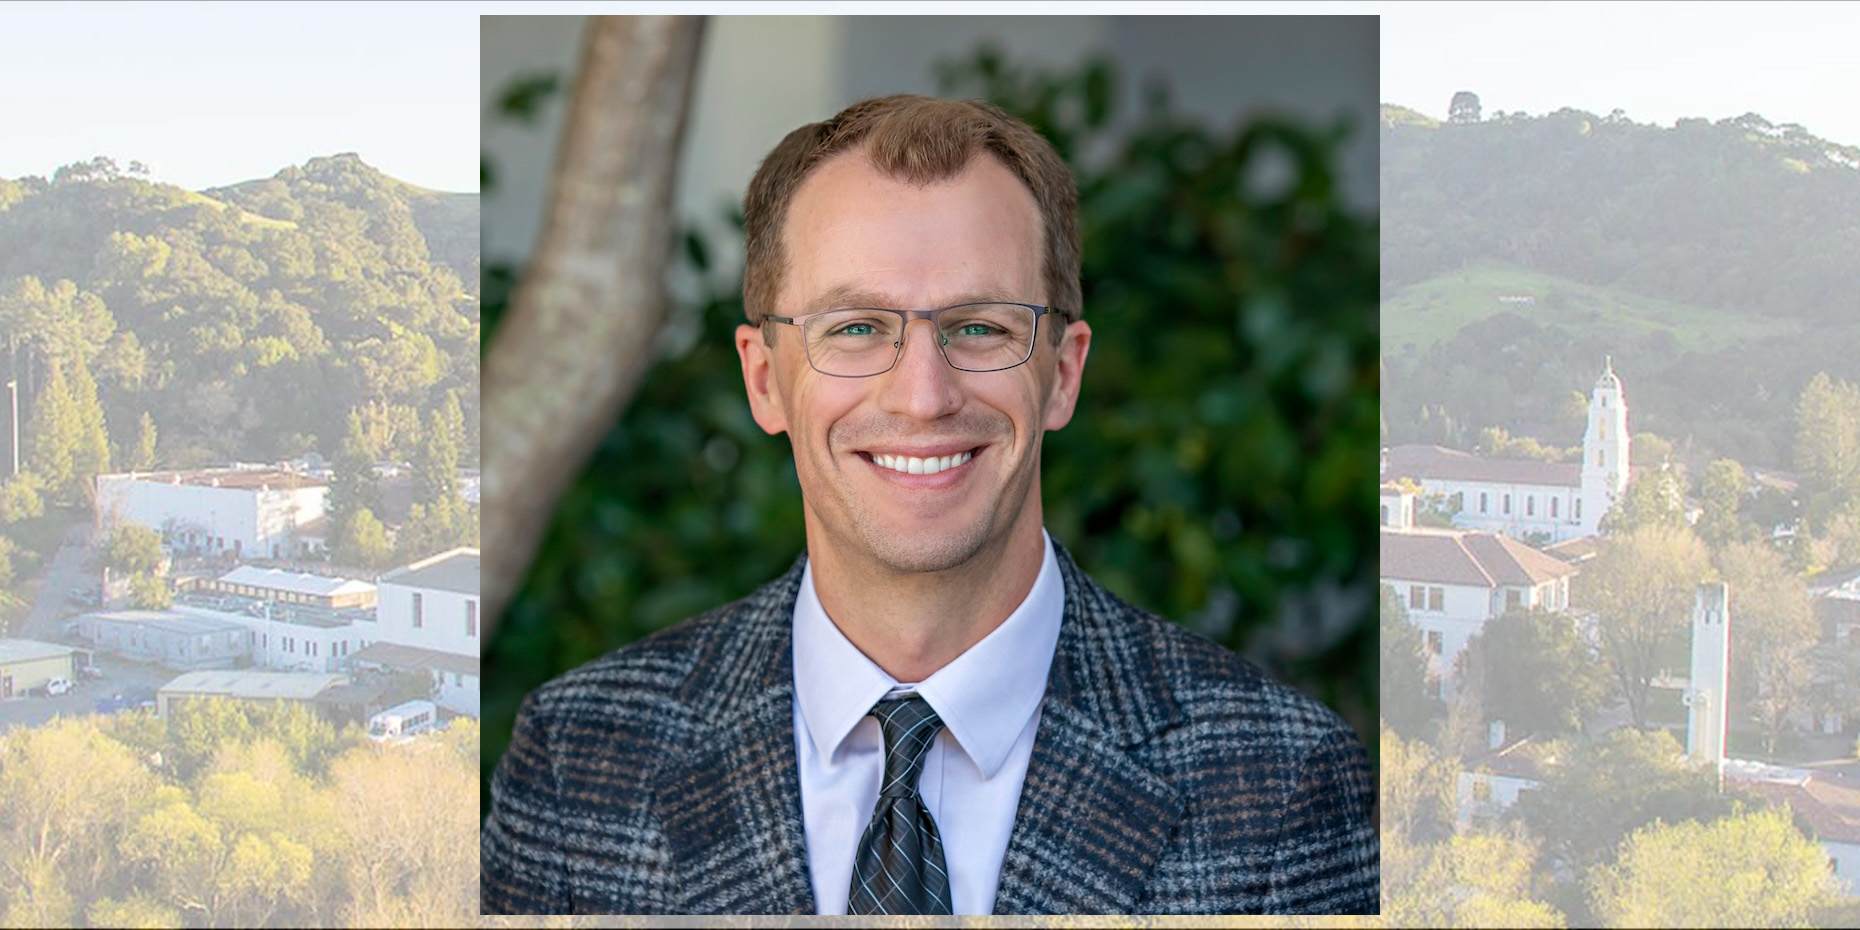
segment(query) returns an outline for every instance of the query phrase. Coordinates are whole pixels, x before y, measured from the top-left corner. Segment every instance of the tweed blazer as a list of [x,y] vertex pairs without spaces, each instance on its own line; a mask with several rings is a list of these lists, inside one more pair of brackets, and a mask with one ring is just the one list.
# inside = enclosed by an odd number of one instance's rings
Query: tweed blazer
[[[1067,600],[1041,715],[994,903],[996,914],[1377,913],[1379,844],[1370,816],[1373,787],[1363,747],[1353,731],[1323,705],[1266,677],[1254,666],[1205,638],[1132,607],[1096,584],[1055,544]],[[792,613],[806,556],[785,575],[741,600],[654,634],[549,682],[527,698],[492,783],[492,808],[482,827],[482,910],[488,914],[813,914],[792,717]]]

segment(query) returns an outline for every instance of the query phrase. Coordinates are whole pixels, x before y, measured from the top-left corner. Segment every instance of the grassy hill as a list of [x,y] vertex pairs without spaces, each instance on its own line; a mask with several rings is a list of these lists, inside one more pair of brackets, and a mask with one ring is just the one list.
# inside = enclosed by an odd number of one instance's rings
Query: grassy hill
[[1705,352],[1803,330],[1799,322],[1688,305],[1582,283],[1505,264],[1488,262],[1429,278],[1400,290],[1383,301],[1380,308],[1381,340],[1383,354],[1423,353],[1471,324],[1504,313],[1512,313],[1543,325],[1555,325],[1584,336],[1623,337],[1621,341],[1662,331],[1670,333],[1683,349]]

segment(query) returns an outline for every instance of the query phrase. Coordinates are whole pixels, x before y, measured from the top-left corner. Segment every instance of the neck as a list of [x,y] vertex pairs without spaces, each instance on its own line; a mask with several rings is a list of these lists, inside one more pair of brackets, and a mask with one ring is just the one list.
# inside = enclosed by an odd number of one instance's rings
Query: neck
[[1044,557],[1040,514],[1036,506],[1011,531],[962,564],[940,572],[900,572],[859,553],[849,553],[831,545],[817,546],[810,524],[809,555],[815,589],[826,614],[851,643],[895,680],[910,683],[923,681],[998,628],[1026,598],[1038,576]]

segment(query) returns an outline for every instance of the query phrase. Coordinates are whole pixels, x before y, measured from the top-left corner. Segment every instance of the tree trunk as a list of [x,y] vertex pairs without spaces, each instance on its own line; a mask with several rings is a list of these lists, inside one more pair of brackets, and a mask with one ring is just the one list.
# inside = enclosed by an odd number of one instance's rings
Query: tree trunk
[[485,641],[493,635],[505,606],[527,572],[559,496],[625,406],[645,369],[665,308],[663,275],[675,243],[673,204],[675,175],[703,26],[702,16],[591,17],[535,254],[485,360],[483,415],[489,425],[483,476],[485,555],[481,577]]

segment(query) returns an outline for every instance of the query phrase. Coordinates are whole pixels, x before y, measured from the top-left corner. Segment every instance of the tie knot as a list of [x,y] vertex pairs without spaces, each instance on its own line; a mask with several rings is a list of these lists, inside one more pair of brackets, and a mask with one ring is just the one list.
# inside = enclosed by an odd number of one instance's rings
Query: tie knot
[[897,698],[880,701],[870,712],[880,723],[886,749],[885,776],[881,797],[915,797],[927,750],[941,726],[940,718],[925,699],[912,692]]

